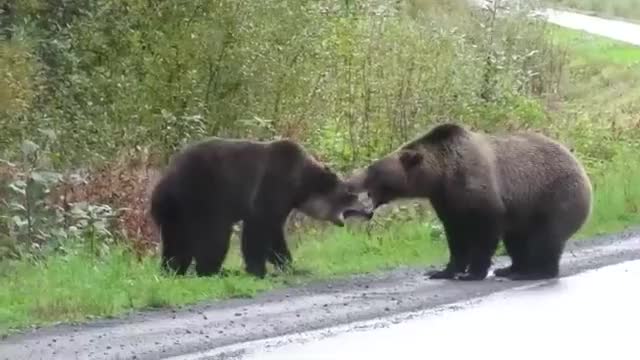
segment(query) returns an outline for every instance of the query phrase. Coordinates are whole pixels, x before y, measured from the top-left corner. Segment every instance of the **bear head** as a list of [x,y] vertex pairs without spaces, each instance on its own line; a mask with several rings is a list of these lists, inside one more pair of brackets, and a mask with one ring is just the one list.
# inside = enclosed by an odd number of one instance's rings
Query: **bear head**
[[417,197],[428,197],[431,193],[438,178],[437,173],[437,167],[429,161],[423,152],[419,150],[403,148],[375,161],[365,168],[357,171],[346,181],[354,192],[366,192],[371,204],[370,212],[381,206],[397,199]]
[[369,219],[373,216],[372,209],[361,201],[355,188],[342,179],[325,165],[311,158],[306,165],[303,171],[303,183],[305,184],[304,199],[297,204],[296,209],[300,211],[306,215],[319,220],[328,221],[338,226],[344,226],[345,219],[351,217],[358,217]]

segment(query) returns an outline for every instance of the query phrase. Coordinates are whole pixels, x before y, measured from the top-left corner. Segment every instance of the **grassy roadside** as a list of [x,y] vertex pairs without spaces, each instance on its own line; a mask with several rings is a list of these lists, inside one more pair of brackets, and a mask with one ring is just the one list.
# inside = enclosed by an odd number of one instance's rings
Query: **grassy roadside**
[[563,100],[565,111],[585,114],[599,122],[606,123],[613,121],[627,123],[638,120],[636,115],[640,110],[640,74],[640,47],[636,47],[583,32],[569,30],[554,26],[552,30],[555,41],[566,46],[570,61],[568,65],[570,77],[564,87],[566,89]]
[[[564,91],[561,95],[558,115],[570,121],[588,123],[586,128],[605,129],[610,132],[606,139],[613,147],[600,146],[605,141],[592,138],[584,133],[573,134],[569,141],[581,142],[579,146],[582,159],[586,163],[594,184],[594,211],[590,221],[577,237],[581,237],[615,231],[629,224],[640,223],[639,205],[640,193],[637,182],[640,163],[637,157],[638,142],[625,136],[627,132],[639,128],[640,120],[637,115],[640,111],[640,48],[584,32],[566,29],[550,24],[552,37],[556,43],[565,49],[569,58],[567,72],[568,76],[562,87]],[[602,158],[602,152],[610,152],[608,161],[592,162],[592,158]],[[597,152],[598,156],[592,155]]]
[[[34,324],[82,320],[88,317],[105,317],[123,313],[132,309],[181,305],[205,300],[251,296],[261,291],[306,281],[384,269],[402,265],[425,265],[445,261],[447,256],[446,245],[437,227],[423,219],[388,222],[376,226],[370,233],[358,225],[345,228],[330,228],[293,236],[295,261],[305,273],[294,275],[281,275],[261,282],[241,274],[218,279],[172,279],[158,276],[157,258],[146,258],[140,263],[128,250],[118,249],[101,258],[91,257],[82,252],[64,257],[52,257],[38,263],[0,264],[0,333]],[[557,29],[553,36],[567,47],[573,59],[569,65],[570,77],[558,111],[561,116],[575,115],[576,121],[592,121],[595,127],[608,125],[608,119],[620,119],[622,128],[632,126],[634,107],[640,97],[638,91],[640,50],[604,39],[595,39],[582,33]],[[595,198],[593,215],[578,237],[619,230],[628,225],[640,222],[640,187],[633,181],[640,178],[640,165],[633,147],[625,143],[615,147],[607,163],[591,162],[588,150],[579,154],[587,164],[594,184]],[[225,266],[237,270],[242,267],[236,246]],[[597,144],[581,144],[586,149],[598,149]]]
[[545,0],[549,5],[567,9],[575,9],[581,11],[589,12],[599,16],[618,18],[626,18],[631,20],[640,21],[640,0],[609,0],[605,1],[599,0]]
[[[278,275],[261,282],[242,273],[216,279],[182,278],[170,278],[159,276],[157,257],[147,258],[139,263],[131,252],[125,249],[117,249],[108,256],[98,259],[82,253],[67,257],[52,257],[36,265],[21,262],[7,274],[0,277],[0,333],[6,332],[11,328],[60,321],[84,320],[89,315],[93,317],[105,317],[122,313],[134,308],[151,308],[187,304],[205,300],[252,296],[261,291],[311,280],[396,267],[402,265],[421,265],[442,261],[446,255],[445,241],[439,237],[437,228],[430,230],[430,223],[414,222],[394,223],[369,237],[360,224],[343,228],[331,228],[292,239],[296,264],[303,264],[295,270],[301,274]],[[233,273],[242,268],[238,248],[234,246],[225,266]]]

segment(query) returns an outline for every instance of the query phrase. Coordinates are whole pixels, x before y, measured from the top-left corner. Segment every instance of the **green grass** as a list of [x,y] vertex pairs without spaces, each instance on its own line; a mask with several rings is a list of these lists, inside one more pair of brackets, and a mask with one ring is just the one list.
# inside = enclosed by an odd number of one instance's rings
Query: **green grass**
[[[638,172],[640,161],[637,157],[637,144],[632,134],[630,142],[626,133],[637,129],[640,121],[637,115],[640,111],[640,47],[583,32],[550,25],[552,38],[558,45],[566,50],[569,57],[566,82],[562,85],[563,92],[558,116],[575,123],[580,123],[569,139],[580,149],[585,163],[600,159],[601,163],[590,163],[589,169],[594,185],[594,210],[591,220],[580,233],[580,237],[616,231],[630,224],[640,224],[639,206],[640,202],[640,179]],[[605,138],[597,134],[600,130],[609,133]]]
[[[444,262],[448,254],[445,242],[437,228],[432,227],[429,218],[412,221],[386,221],[367,232],[362,224],[340,228],[333,227],[289,236],[298,274],[282,274],[260,281],[236,271],[233,275],[221,278],[170,278],[159,275],[157,258],[146,258],[139,262],[129,251],[115,248],[106,257],[94,258],[81,251],[75,255],[49,257],[41,262],[0,263],[0,333],[34,324],[46,324],[51,322],[84,320],[88,317],[110,317],[135,309],[185,305],[207,300],[252,296],[262,291],[311,281],[392,268],[402,265],[425,265]],[[573,60],[569,63],[570,81],[566,84],[559,116],[576,113],[575,120],[599,125],[606,124],[601,115],[627,119],[627,127],[633,117],[619,108],[622,102],[631,108],[633,99],[639,99],[634,85],[640,76],[637,71],[640,49],[573,31],[555,30],[552,36],[567,45]],[[640,161],[633,143],[601,138],[599,131],[586,125],[571,133],[570,140],[576,141],[580,156],[588,165],[594,188],[594,203],[592,217],[576,238],[620,230],[629,225],[640,223]],[[225,267],[235,270],[242,269],[238,249],[235,245]]]
[[552,30],[553,38],[559,43],[567,47],[572,55],[575,57],[571,63],[581,65],[616,65],[621,67],[634,66],[640,65],[640,47],[630,45],[619,41],[606,38],[581,31],[577,31],[559,27],[551,24]]
[[640,0],[546,0],[547,3],[553,6],[558,6],[563,8],[567,8],[585,11],[601,16],[608,17],[623,18],[640,20]]
[[611,162],[597,170],[590,171],[590,176],[594,187],[593,212],[588,222],[576,237],[580,238],[622,230],[631,224],[640,224],[640,159],[636,157],[637,150],[629,149],[613,157]]
[[568,70],[569,75],[562,86],[564,90],[562,102],[563,106],[569,113],[586,119],[586,121],[607,124],[615,123],[616,125],[636,127],[640,120],[637,116],[640,111],[640,47],[638,47],[579,31],[569,30],[555,26],[551,26],[553,39],[560,45],[565,48],[569,57]]
[[[186,304],[207,300],[254,296],[257,292],[314,279],[319,279],[401,266],[428,264],[445,260],[446,248],[444,240],[432,240],[428,223],[413,222],[400,224],[395,223],[373,233],[369,237],[360,224],[343,228],[332,227],[291,240],[297,245],[293,249],[298,274],[278,274],[262,281],[241,273],[220,278],[166,277],[160,275],[157,257],[147,258],[139,263],[128,250],[116,249],[109,255],[100,259],[91,257],[82,252],[77,255],[62,257],[51,257],[40,263],[19,262],[10,266],[6,265],[0,278],[0,333],[30,324],[41,324],[58,321],[69,321],[86,319],[87,315],[103,317],[119,314],[135,308],[150,308]],[[236,245],[224,267],[236,273],[242,268]]]

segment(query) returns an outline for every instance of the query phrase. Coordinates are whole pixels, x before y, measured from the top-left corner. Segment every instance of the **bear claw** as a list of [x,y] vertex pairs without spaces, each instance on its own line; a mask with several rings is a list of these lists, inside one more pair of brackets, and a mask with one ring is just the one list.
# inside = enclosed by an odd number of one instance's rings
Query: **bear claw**
[[438,270],[430,271],[426,274],[429,278],[430,279],[452,279],[455,277],[455,273],[447,269],[443,270]]
[[494,275],[497,277],[508,277],[513,273],[511,265],[507,267],[499,268],[495,270],[494,271]]
[[456,280],[465,281],[477,281],[484,280],[486,277],[486,275],[480,274],[466,273],[456,277]]
[[507,276],[508,279],[514,281],[527,281],[546,280],[550,279],[557,278],[557,275],[552,274],[538,273],[517,273],[513,272]]

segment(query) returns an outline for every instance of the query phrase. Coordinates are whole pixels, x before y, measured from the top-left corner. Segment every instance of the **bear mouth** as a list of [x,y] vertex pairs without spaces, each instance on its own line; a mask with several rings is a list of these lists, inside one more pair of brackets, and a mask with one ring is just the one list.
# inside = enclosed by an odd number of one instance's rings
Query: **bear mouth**
[[341,215],[342,220],[343,219],[356,217],[363,218],[367,220],[370,220],[373,216],[373,211],[361,209],[348,209],[344,211],[343,211]]

